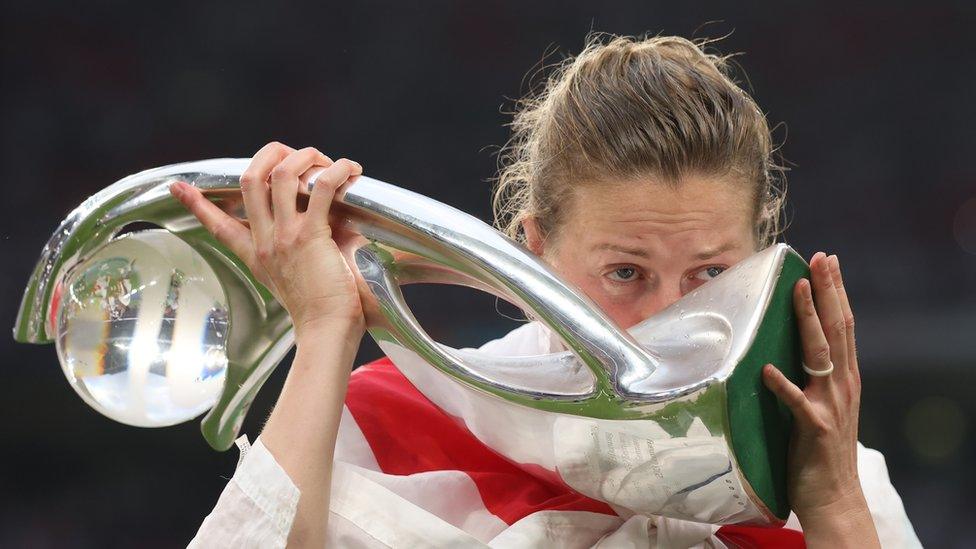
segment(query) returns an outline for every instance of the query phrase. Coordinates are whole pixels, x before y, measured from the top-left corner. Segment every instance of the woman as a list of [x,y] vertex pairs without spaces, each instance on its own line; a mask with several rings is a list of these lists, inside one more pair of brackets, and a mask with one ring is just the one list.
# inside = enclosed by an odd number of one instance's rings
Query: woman
[[[273,142],[257,152],[241,181],[250,229],[223,213],[192,187],[177,183],[171,190],[221,242],[237,253],[288,310],[295,326],[297,353],[278,401],[254,448],[247,454],[193,543],[201,545],[310,546],[451,546],[483,542],[499,547],[559,546],[723,546],[749,535],[783,544],[797,539],[656,517],[643,517],[536,484],[471,446],[467,433],[445,426],[443,415],[410,390],[386,360],[349,373],[365,326],[355,281],[326,216],[336,188],[363,172],[359,164],[346,158],[335,161],[311,147],[298,150]],[[777,184],[769,127],[755,103],[725,75],[725,58],[704,53],[697,45],[675,36],[640,39],[616,37],[604,44],[594,34],[581,54],[559,66],[540,94],[522,103],[513,123],[514,135],[503,158],[495,202],[498,223],[593,299],[621,326],[629,328],[775,240],[783,195]],[[879,454],[856,443],[860,387],[851,312],[837,257],[818,252],[810,260],[812,276],[793,288],[806,365],[818,374],[801,390],[770,364],[762,372],[764,382],[796,415],[788,468],[791,525],[811,547],[918,545]],[[530,323],[481,348],[507,355],[551,351],[559,342],[538,323]],[[388,432],[391,411],[425,425],[408,435]],[[296,211],[296,193],[312,179],[316,181],[307,211]],[[403,447],[435,427],[444,431],[424,442],[438,452]],[[454,456],[470,452],[479,455],[476,465]],[[428,452],[407,464],[396,456]]]

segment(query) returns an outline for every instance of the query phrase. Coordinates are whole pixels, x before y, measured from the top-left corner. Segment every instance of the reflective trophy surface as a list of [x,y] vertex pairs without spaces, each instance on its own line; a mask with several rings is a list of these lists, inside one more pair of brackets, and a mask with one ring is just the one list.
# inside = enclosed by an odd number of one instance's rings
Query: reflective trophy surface
[[[565,484],[584,495],[636,512],[711,523],[782,524],[789,514],[785,483],[791,415],[761,383],[761,366],[771,362],[802,385],[799,344],[792,304],[792,287],[799,278],[809,276],[808,266],[788,245],[778,244],[756,253],[629,330],[621,330],[594,303],[525,248],[468,214],[419,194],[361,175],[338,189],[331,214],[334,229],[354,236],[343,241],[342,251],[357,277],[369,332],[395,365],[423,394],[493,450],[536,475]],[[67,216],[46,244],[24,294],[13,335],[20,342],[56,344],[59,361],[72,387],[97,411],[124,424],[153,427],[177,424],[207,412],[201,424],[204,437],[215,450],[230,447],[258,390],[295,342],[288,314],[236,256],[211,236],[167,191],[178,180],[197,187],[223,210],[245,219],[238,181],[249,159],[215,159],[160,167],[129,176],[91,196]],[[554,331],[570,351],[536,356],[508,357],[438,344],[424,331],[406,304],[399,286],[410,283],[460,284],[488,292],[513,303]]]

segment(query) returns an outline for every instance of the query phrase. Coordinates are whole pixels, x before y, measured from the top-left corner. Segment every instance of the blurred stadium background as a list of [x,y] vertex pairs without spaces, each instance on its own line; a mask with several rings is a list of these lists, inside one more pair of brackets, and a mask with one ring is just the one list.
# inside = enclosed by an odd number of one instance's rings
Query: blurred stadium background
[[[70,209],[118,178],[146,168],[203,158],[249,156],[271,138],[359,160],[368,175],[426,194],[490,221],[490,183],[513,100],[529,89],[528,72],[580,49],[586,31],[677,34],[692,38],[730,35],[715,46],[723,52],[740,52],[750,91],[775,125],[790,167],[787,241],[807,258],[820,249],[840,255],[856,314],[863,383],[861,442],[884,453],[891,477],[924,544],[934,547],[967,547],[969,522],[975,514],[976,357],[976,166],[972,135],[976,120],[973,32],[976,8],[969,2],[838,4],[779,2],[741,3],[630,1],[605,4],[574,2],[368,2],[268,3],[170,2],[163,5],[102,1],[79,3],[5,2],[0,27],[0,133],[4,215],[0,217],[0,249],[6,266],[0,279],[0,325],[11,329],[26,281],[47,238]],[[87,407],[64,380],[53,347],[16,344],[8,332],[0,341],[0,411],[4,460],[0,481],[0,547],[171,547],[188,542],[234,470],[238,452],[210,451],[194,422],[159,430],[142,430],[111,422]],[[496,313],[494,299],[469,290],[416,288],[409,293],[423,322],[442,342],[476,346],[515,325]],[[259,397],[244,428],[254,439],[283,382],[290,355]],[[365,340],[359,363],[380,356],[376,346]]]

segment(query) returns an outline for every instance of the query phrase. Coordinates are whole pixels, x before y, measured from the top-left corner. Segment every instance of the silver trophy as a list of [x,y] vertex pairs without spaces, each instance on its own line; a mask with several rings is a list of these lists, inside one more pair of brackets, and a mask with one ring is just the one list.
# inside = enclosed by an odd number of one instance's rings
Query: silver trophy
[[[809,275],[808,265],[789,247],[780,243],[757,253],[630,330],[622,330],[595,305],[528,250],[472,216],[414,192],[361,175],[338,189],[333,207],[336,228],[356,234],[342,250],[358,277],[369,333],[400,370],[426,397],[459,421],[482,442],[519,466],[562,482],[584,495],[637,512],[702,522],[781,525],[790,513],[786,495],[786,453],[791,424],[790,412],[761,384],[760,370],[765,363],[775,364],[795,382],[802,383],[799,341],[791,299],[794,282]],[[229,449],[257,392],[294,343],[293,327],[286,311],[235,255],[217,241],[169,194],[168,186],[178,180],[195,186],[227,212],[245,219],[238,181],[249,159],[218,159],[169,165],[126,177],[89,198],[68,215],[48,241],[27,286],[13,332],[18,342],[55,343],[59,360],[72,387],[93,408],[116,421],[143,427],[169,426],[207,413],[201,424],[204,437],[217,450]],[[405,302],[399,286],[416,282],[466,285],[494,294],[516,305],[554,331],[570,351],[535,356],[506,357],[438,344],[424,331]]]

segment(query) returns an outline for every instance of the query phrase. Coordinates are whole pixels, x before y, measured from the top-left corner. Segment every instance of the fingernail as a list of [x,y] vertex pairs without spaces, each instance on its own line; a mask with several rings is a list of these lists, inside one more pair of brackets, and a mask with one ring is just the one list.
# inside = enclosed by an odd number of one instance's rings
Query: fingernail
[[830,264],[833,270],[838,274],[840,269],[839,266],[839,260],[837,256],[838,255],[831,255],[829,259],[830,259]]
[[820,256],[822,252],[816,252],[816,253],[812,255],[809,264],[812,270],[813,268],[814,270],[814,264],[819,261],[819,256]]
[[353,161],[352,162],[358,167],[359,171],[363,171],[363,167],[359,162]]
[[175,195],[176,197],[181,198],[184,192],[183,183],[181,182],[176,182],[170,185],[170,189],[171,193]]

